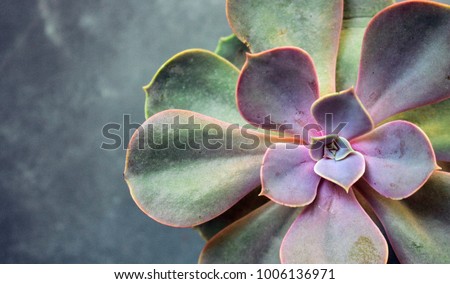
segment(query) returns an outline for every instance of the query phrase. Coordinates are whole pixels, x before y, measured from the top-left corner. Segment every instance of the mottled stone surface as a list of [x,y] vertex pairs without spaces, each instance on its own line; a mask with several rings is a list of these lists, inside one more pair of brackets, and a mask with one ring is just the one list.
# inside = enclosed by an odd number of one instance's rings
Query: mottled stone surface
[[130,114],[134,122],[142,122],[144,118],[144,95],[142,88],[165,60],[181,50],[197,47],[213,50],[219,37],[230,33],[225,16],[225,1],[134,0],[130,1],[114,0],[81,1],[41,0],[1,0],[0,5],[0,168],[0,263],[163,263],[196,262],[203,243],[197,233],[188,229],[174,229],[159,224],[145,216],[135,205],[122,178],[125,150],[106,151],[99,149],[103,139],[101,132],[102,126],[109,122],[121,123],[123,114]]

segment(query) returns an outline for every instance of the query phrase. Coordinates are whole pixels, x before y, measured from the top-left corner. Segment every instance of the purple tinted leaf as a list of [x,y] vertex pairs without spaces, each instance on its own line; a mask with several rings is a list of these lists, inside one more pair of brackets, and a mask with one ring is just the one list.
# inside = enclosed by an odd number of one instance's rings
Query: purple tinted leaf
[[242,116],[251,123],[273,131],[275,126],[287,125],[291,128],[285,129],[287,133],[302,134],[303,126],[314,123],[314,119],[310,113],[310,106],[318,96],[318,89],[317,78],[312,61],[308,54],[299,48],[287,47],[274,49],[253,55],[249,54],[238,81],[237,92],[237,103]]
[[[325,96],[315,101],[311,108],[311,113],[319,124],[326,130],[324,134],[337,134],[349,140],[353,138],[361,135],[373,129],[373,123],[369,115],[355,94],[353,88],[339,93]],[[340,123],[343,127],[339,133],[334,133],[339,127]],[[327,114],[331,118],[327,120]]]
[[344,159],[340,160],[336,160],[327,158],[322,159],[317,162],[314,168],[315,173],[324,178],[340,186],[347,191],[358,180],[359,180],[364,173],[365,169],[365,164],[363,155],[357,152],[353,152]]
[[356,92],[376,124],[392,115],[410,109],[444,100],[450,97],[450,58],[449,54],[450,46],[450,6],[426,1],[410,1],[390,6],[375,16],[368,26],[364,39],[361,61]]
[[282,263],[386,263],[388,250],[386,241],[377,227],[356,200],[352,189],[347,193],[337,186],[327,181],[323,181],[320,186],[316,200],[306,207],[290,228],[283,241],[280,253]]
[[314,166],[315,162],[310,158],[308,149],[303,146],[290,144],[274,144],[265,154],[261,170],[262,190],[261,194],[282,205],[297,207],[311,203],[315,198],[320,177],[314,173]]
[[378,127],[373,131],[352,141],[353,148],[363,154],[366,161],[366,170],[363,178],[376,190],[385,197],[396,199],[401,199],[411,195],[422,186],[437,167],[433,150],[428,139],[421,129],[411,123],[404,121],[393,121]]
[[447,128],[450,124],[450,113],[450,99],[447,99],[438,103],[421,107],[404,112],[389,118],[389,121],[396,120],[406,120],[418,126],[424,131],[431,141],[437,160],[450,161],[450,133]]

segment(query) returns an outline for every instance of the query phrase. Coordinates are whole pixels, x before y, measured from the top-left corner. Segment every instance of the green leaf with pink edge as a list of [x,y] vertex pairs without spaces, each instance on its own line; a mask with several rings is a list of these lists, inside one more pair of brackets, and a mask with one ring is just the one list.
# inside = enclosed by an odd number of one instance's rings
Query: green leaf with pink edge
[[292,208],[280,205],[270,201],[269,202],[226,228],[213,237],[205,246],[199,258],[199,263],[221,264],[228,263],[247,263],[251,264],[270,263],[280,263],[279,254],[281,242],[284,236],[294,220],[303,208]]
[[394,4],[396,0],[344,0],[344,19],[363,18],[371,18],[377,13],[388,6]]
[[237,0],[227,0],[227,12],[228,20],[233,31],[240,40],[247,44],[252,52],[259,52],[282,46],[293,46],[300,47],[308,52],[312,57],[317,67],[320,85],[320,94],[326,94],[335,92],[335,81],[336,63],[343,12],[343,0],[317,0],[313,1],[305,0],[292,1],[284,0],[262,2],[258,0],[241,1]]
[[401,263],[450,263],[450,187],[450,173],[436,171],[417,193],[406,199],[399,201],[395,201],[381,196],[366,183],[362,183],[357,186],[359,191],[367,200],[371,205],[387,232],[387,234],[397,256]]
[[394,121],[378,127],[373,131],[352,141],[352,145],[353,149],[363,154],[366,162],[366,170],[363,177],[371,186],[384,196],[394,199],[400,199],[405,198],[411,195],[423,185],[434,171],[438,168],[432,147],[427,137],[420,128],[406,121]]
[[450,97],[450,57],[448,53],[450,46],[450,6],[427,1],[409,1],[402,3],[397,3],[382,11],[372,19],[366,31],[363,44],[361,63],[356,88],[356,92],[376,124],[389,117],[404,111],[444,100]]
[[[214,218],[226,211],[260,184],[259,172],[260,164],[266,149],[264,139],[261,134],[246,129],[245,135],[236,127],[230,128],[230,124],[194,112],[179,110],[167,110],[150,117],[134,134],[128,147],[125,171],[125,177],[133,197],[138,206],[147,214],[154,219],[162,223],[177,227],[190,227],[198,225]],[[223,132],[223,138],[206,143],[204,137]],[[217,147],[216,151],[210,148]]]
[[218,55],[226,59],[234,65],[239,69],[241,69],[246,59],[246,53],[250,51],[247,46],[243,43],[233,34],[232,35],[225,37],[220,38],[217,46],[215,52]]
[[337,60],[336,85],[337,90],[345,90],[352,87],[356,84],[357,78],[363,38],[367,25],[373,16],[382,9],[396,2],[392,0],[344,0],[344,17],[341,34],[340,33],[339,51]]
[[146,101],[145,106],[146,118],[161,111],[169,109],[182,109],[189,110],[208,115],[227,122],[233,123],[246,124],[236,108],[235,95],[235,87],[239,74],[239,70],[228,61],[209,51],[197,49],[183,51],[167,61],[159,70],[148,85],[144,87],[146,94]]
[[347,193],[341,188],[327,181],[323,181],[320,186],[316,200],[304,210],[294,222],[283,240],[280,253],[282,263],[316,263],[320,264],[341,263],[386,263],[388,255],[387,243],[380,231],[360,205],[356,199],[352,189]]
[[425,106],[404,112],[394,116],[383,122],[395,120],[404,120],[412,122],[421,128],[428,136],[433,146],[437,160],[450,161],[450,133],[448,130],[450,123],[450,99],[434,104]]
[[276,203],[287,206],[298,207],[306,205],[312,202],[316,195],[320,177],[314,173],[314,166],[315,162],[311,158],[309,154],[309,149],[301,145],[276,143],[267,150],[262,163],[261,172],[262,189],[261,194],[269,198]]
[[199,231],[200,235],[206,240],[210,239],[216,234],[223,229],[266,203],[270,200],[264,196],[260,196],[261,187],[257,187],[227,211],[215,218],[205,223],[199,225],[193,228]]

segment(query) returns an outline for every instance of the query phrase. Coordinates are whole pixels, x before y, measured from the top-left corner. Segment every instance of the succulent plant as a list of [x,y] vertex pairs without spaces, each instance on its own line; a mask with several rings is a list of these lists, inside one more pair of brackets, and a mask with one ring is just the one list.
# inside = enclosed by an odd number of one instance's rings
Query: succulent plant
[[274,1],[268,2],[227,0],[227,15],[234,35],[220,40],[215,54],[204,50],[188,50],[177,55],[164,64],[145,89],[147,119],[134,134],[128,147],[125,174],[133,198],[142,211],[157,221],[174,227],[196,227],[207,240],[199,261],[208,263],[387,263],[389,253],[403,263],[450,263],[450,173],[446,172],[450,158],[450,137],[446,131],[450,115],[450,6],[429,1],[410,1],[394,4],[386,0],[322,0]]

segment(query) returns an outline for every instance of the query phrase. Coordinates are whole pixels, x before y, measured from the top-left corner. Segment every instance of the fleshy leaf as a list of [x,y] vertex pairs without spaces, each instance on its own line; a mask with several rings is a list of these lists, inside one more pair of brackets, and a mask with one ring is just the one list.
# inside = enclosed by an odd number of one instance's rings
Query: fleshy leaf
[[344,18],[340,37],[339,50],[337,61],[336,84],[337,90],[344,90],[350,88],[356,84],[362,44],[364,33],[368,23],[375,14],[384,8],[396,2],[392,0],[344,0]]
[[239,74],[239,70],[230,63],[212,52],[204,50],[193,49],[182,52],[170,59],[162,66],[149,84],[144,87],[146,94],[146,118],[161,111],[169,109],[182,109],[189,110],[204,114],[231,123],[238,123],[243,126],[246,123],[240,115],[236,107],[235,98],[235,87]]
[[353,152],[344,159],[340,160],[336,160],[327,158],[324,158],[320,160],[315,164],[314,169],[315,173],[324,178],[340,186],[348,192],[351,186],[358,180],[359,180],[364,173],[365,169],[365,164],[363,155],[357,152]]
[[358,189],[367,199],[385,228],[389,239],[401,263],[449,263],[450,261],[450,186],[450,173],[436,171],[418,192],[406,199],[399,201],[395,201],[381,196],[372,189],[365,185],[358,184]]
[[302,208],[292,208],[280,205],[273,202],[269,202],[226,228],[213,237],[205,246],[199,258],[199,263],[215,263],[219,264],[228,263],[247,263],[251,264],[266,263],[280,263],[279,254],[280,247],[282,240],[295,218],[301,212]]
[[221,37],[216,48],[215,53],[220,56],[226,59],[232,63],[238,68],[241,69],[246,59],[246,53],[250,51],[247,46],[243,43],[233,34],[227,37]]
[[[311,106],[311,112],[316,120],[325,130],[325,134],[337,134],[349,140],[368,132],[373,129],[373,122],[365,109],[354,93],[353,88],[339,93],[328,95],[320,98]],[[333,132],[339,129],[339,123],[345,126],[337,133]],[[331,118],[327,120],[327,115]]]
[[303,211],[290,228],[281,245],[281,259],[282,263],[354,263],[386,263],[388,250],[386,241],[377,227],[356,200],[352,189],[347,193],[335,185],[327,181],[323,181],[320,186],[316,200]]
[[238,107],[243,117],[252,124],[260,126],[265,129],[274,130],[275,126],[288,125],[289,127],[285,129],[285,133],[302,134],[303,125],[311,124],[315,122],[310,113],[310,106],[318,96],[317,78],[312,61],[308,54],[299,48],[289,47],[275,49],[252,55],[248,54],[248,58],[239,78],[237,89],[237,101]]
[[[353,191],[358,202],[371,219],[378,228],[383,235],[383,237],[387,240],[389,239],[388,238],[385,230],[381,222],[378,218],[373,209],[366,199],[361,195],[357,189],[355,184]],[[394,252],[392,246],[389,241],[387,241],[388,245],[388,258],[387,263],[390,264],[400,264],[400,262]]]
[[260,184],[259,172],[262,159],[266,149],[260,134],[231,125],[213,118],[189,111],[175,110],[167,110],[150,117],[134,134],[128,147],[125,171],[125,178],[129,186],[133,198],[139,207],[148,215],[161,223],[177,227],[191,227],[205,222],[212,219],[227,210]]
[[376,190],[384,196],[394,199],[401,199],[410,196],[422,186],[437,167],[433,150],[429,141],[425,134],[417,126],[405,121],[393,121],[378,127],[373,131],[352,141],[353,148],[363,154],[366,162],[366,170],[363,178]]
[[305,0],[292,1],[288,0],[283,0],[262,2],[258,0],[241,1],[237,0],[227,0],[227,12],[228,20],[233,31],[243,42],[248,44],[252,52],[259,52],[282,46],[295,46],[303,49],[310,53],[317,67],[321,94],[335,93],[335,80],[336,60],[343,14],[343,0],[317,0],[313,1]]
[[248,194],[232,207],[228,210],[222,214],[215,218],[205,223],[199,225],[195,227],[199,232],[202,237],[206,240],[210,239],[216,234],[223,229],[229,225],[243,217],[266,203],[269,199],[263,196],[259,196],[262,187],[258,187]]
[[[333,155],[335,160],[339,161],[345,158],[352,153],[354,153],[355,152],[351,146],[350,142],[346,139],[342,137],[341,137],[337,140],[337,144],[339,148]],[[327,157],[331,157],[333,156],[329,156]]]
[[269,198],[273,201],[282,205],[297,207],[306,205],[312,202],[315,198],[320,177],[314,173],[314,168],[315,162],[309,155],[309,151],[306,147],[299,145],[278,143],[271,146],[267,151],[264,157],[261,172],[262,189],[261,194]]
[[419,108],[407,111],[390,118],[389,121],[394,120],[407,120],[419,126],[426,134],[429,138],[433,146],[437,160],[450,161],[450,133],[448,130],[450,123],[450,99],[431,105],[424,106]]
[[360,18],[367,17],[372,17],[381,10],[396,2],[393,0],[344,0],[344,19]]
[[361,61],[356,91],[375,123],[379,122],[397,113],[421,106],[441,101],[450,97],[450,57],[447,52],[450,48],[450,6],[433,2],[417,1],[407,1],[409,2],[395,4],[377,14],[369,24],[364,38]]
[[361,53],[362,41],[366,27],[371,18],[354,18],[354,19],[343,20],[343,28],[341,32],[341,36],[339,52],[337,61],[336,82],[336,86],[337,90],[344,90],[354,86],[357,81]]

